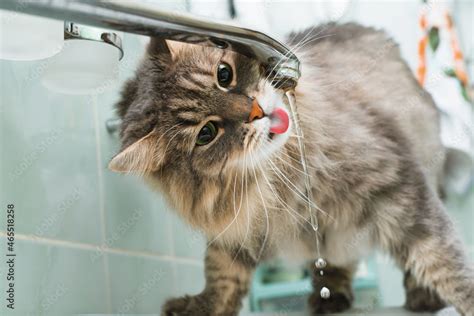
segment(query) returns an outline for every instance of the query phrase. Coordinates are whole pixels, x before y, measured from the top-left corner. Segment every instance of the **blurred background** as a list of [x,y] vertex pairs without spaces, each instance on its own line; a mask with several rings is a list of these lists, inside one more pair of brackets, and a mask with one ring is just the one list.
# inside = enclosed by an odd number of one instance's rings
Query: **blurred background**
[[[179,220],[168,208],[159,194],[152,192],[137,178],[115,174],[107,170],[107,164],[119,148],[118,134],[107,130],[106,123],[113,124],[115,117],[114,108],[122,83],[132,75],[144,51],[148,38],[122,33],[124,56],[118,64],[107,66],[96,79],[101,83],[92,87],[80,86],[94,78],[71,80],[78,70],[69,64],[74,60],[91,74],[101,66],[86,64],[100,54],[117,57],[118,51],[99,52],[96,47],[76,46],[72,56],[67,44],[56,49],[55,56],[33,61],[0,60],[0,200],[3,210],[7,204],[15,204],[16,244],[15,313],[159,313],[160,306],[169,297],[197,293],[204,287],[203,260],[206,240]],[[442,114],[442,138],[448,149],[445,190],[449,212],[461,235],[472,260],[474,256],[474,219],[473,126],[472,79],[474,75],[473,52],[474,42],[473,31],[474,3],[468,0],[446,1],[364,1],[360,0],[332,1],[226,1],[150,1],[159,8],[189,13],[262,31],[279,40],[284,40],[286,34],[329,21],[347,22],[353,21],[385,30],[399,43],[402,54],[419,80],[433,96]],[[279,311],[283,313],[304,309],[310,283],[303,269],[276,261],[258,269],[243,313],[254,311]],[[386,256],[376,253],[361,263],[354,285],[357,307],[367,313],[381,306],[401,306],[404,302],[402,274]],[[6,220],[2,220],[0,227],[1,250],[6,252]],[[2,29],[11,26],[17,17],[2,16]],[[2,32],[0,48],[8,46],[9,38]],[[1,293],[6,290],[2,266]],[[0,314],[12,312],[1,304]],[[447,12],[453,27],[447,23]]]

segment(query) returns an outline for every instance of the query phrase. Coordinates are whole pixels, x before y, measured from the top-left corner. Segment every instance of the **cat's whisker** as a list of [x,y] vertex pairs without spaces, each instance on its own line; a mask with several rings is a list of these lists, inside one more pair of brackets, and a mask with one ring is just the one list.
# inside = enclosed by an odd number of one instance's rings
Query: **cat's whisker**
[[[182,125],[182,123],[178,123],[171,126],[171,127],[164,131],[162,135],[157,139],[157,143],[159,143],[161,140],[163,138],[173,131],[174,130],[178,128],[178,127]],[[166,152],[167,149],[169,144],[172,139],[171,138],[168,142],[167,146],[166,146],[164,151]]]
[[[284,150],[288,151],[290,153],[295,153],[293,152],[287,148],[280,150],[278,154],[285,156],[297,163],[300,164],[301,164],[300,160],[296,159],[298,158],[293,157],[288,154],[284,152]],[[310,167],[309,165],[308,167]]]
[[[301,40],[296,44],[292,47],[290,47],[288,52],[282,57],[279,60],[275,65],[269,72],[269,73],[265,79],[264,81],[268,81],[269,78],[275,69],[291,54],[295,54],[298,46],[301,43],[306,39],[306,37],[310,35],[310,32],[308,32],[303,38],[302,40]],[[291,41],[295,39],[297,34],[296,32],[295,34],[291,40]],[[313,26],[311,30],[312,31],[313,30],[315,26]]]
[[231,222],[218,234],[207,244],[210,245],[213,243],[229,229],[234,223],[237,219],[240,213],[241,208],[239,206],[239,208],[236,213],[234,209],[234,211],[235,215]]
[[[268,212],[266,205],[265,200],[263,196],[257,176],[254,168],[252,168],[253,173],[255,178],[255,182],[259,193],[261,198],[262,204],[265,212],[266,222],[266,229],[264,239],[258,255],[257,260],[258,262],[262,254],[265,249],[265,247],[267,240],[269,232],[269,224],[270,226]],[[254,165],[252,156],[249,157],[252,159],[252,164]]]
[[289,162],[285,160],[279,156],[275,155],[277,156],[274,156],[286,165],[294,170],[299,172],[303,174],[303,176],[304,176],[308,175],[302,170],[294,166]]
[[[296,192],[293,190],[294,193],[299,193],[298,195],[302,198],[307,202],[308,202],[306,195],[301,192],[296,185],[292,183],[271,159],[267,160],[272,164],[274,168],[272,168],[274,171],[278,172],[277,175],[281,180],[286,180],[287,181],[292,184],[292,186],[298,191]],[[297,169],[299,171],[305,175],[307,174],[302,171]],[[295,159],[295,161],[296,161],[300,164],[301,162]],[[284,181],[283,182],[288,186],[286,182]],[[282,177],[279,176],[280,174]],[[284,177],[284,179],[281,178]]]
[[[238,210],[236,212],[235,207],[235,185],[234,188],[234,213],[235,215],[232,221],[225,227],[223,231],[222,231],[211,240],[208,244],[208,246],[212,244],[214,242],[228,230],[234,223],[237,219],[240,213],[242,207],[243,199],[243,195],[242,197],[243,191],[243,176],[241,179],[241,196]],[[246,164],[247,157],[246,159],[246,154],[244,151],[243,155],[245,164]],[[244,177],[245,173],[246,175],[245,167],[242,172]],[[247,234],[249,229],[248,228],[246,233]],[[247,198],[247,203],[248,201],[248,196]],[[236,182],[235,180],[234,183]]]
[[164,152],[167,152],[167,150],[169,146],[172,141],[180,132],[178,129],[173,135],[174,136],[170,137],[165,147]]
[[[331,179],[336,180],[338,175],[333,173],[336,171],[342,163],[342,160],[336,161],[329,159],[324,153],[320,152],[319,154],[308,155],[307,157],[311,158],[312,161],[317,161],[319,165],[315,166],[306,166],[311,171],[316,171],[321,174],[325,176],[327,179]],[[321,189],[317,185],[314,189],[319,190]],[[297,163],[298,161],[290,157],[289,158]]]
[[246,211],[247,209],[247,229],[246,234],[242,243],[241,248],[245,242],[247,237],[250,230],[250,210],[249,212],[250,206],[248,194],[248,186],[247,167],[247,154],[245,157],[245,167],[244,171],[245,185],[246,207],[247,205]]
[[315,124],[315,120],[317,120],[317,118],[313,116],[311,116],[305,113],[301,112],[298,113],[298,114],[300,118],[300,121],[304,121],[306,123],[310,123],[306,125],[305,124],[305,129],[314,130],[313,125]]
[[[275,197],[276,198],[282,203],[282,205],[290,207],[287,204],[282,201],[279,195],[274,188],[274,187],[271,183],[268,178],[265,174],[262,164],[258,161],[257,160],[257,165],[258,165],[260,172],[261,170],[262,175],[266,181]],[[258,149],[260,150],[258,151],[263,152],[263,149],[261,148]]]
[[[313,202],[309,200],[307,196],[301,192],[295,184],[289,180],[279,168],[270,160],[269,159],[270,166],[276,173],[278,177],[278,172],[287,182],[283,181],[288,188],[307,203],[308,203],[326,216],[330,218],[331,218],[327,212],[323,210]],[[288,184],[288,183],[292,185],[294,187],[294,191]]]
[[[285,153],[284,150],[288,151],[288,152],[296,154],[294,155],[299,155],[299,152],[295,152],[291,151],[288,147],[285,147],[285,148],[279,151],[277,155],[281,155],[285,156],[299,164],[301,164],[301,161],[298,159],[289,155],[290,154]],[[316,170],[318,169],[312,166],[308,165],[307,168],[310,169]],[[267,143],[271,143],[269,142],[267,141]]]
[[[281,181],[294,193],[306,202],[308,202],[307,197],[284,175],[282,171],[269,160],[268,162],[272,165],[268,166],[270,167]],[[287,184],[289,183],[296,189],[294,189]]]
[[[243,193],[243,182],[245,178],[245,188],[246,196],[245,194],[246,199],[247,223],[247,229],[243,240],[240,244],[240,246],[233,259],[231,265],[232,266],[238,255],[242,249],[243,248],[248,236],[248,234],[250,230],[250,220],[249,205],[248,193],[247,172],[247,155],[245,150],[243,155],[244,159],[244,167],[242,171],[242,177],[243,175],[242,182],[242,195]],[[243,195],[242,198],[243,200]]]
[[[283,201],[274,187],[271,183],[267,176],[266,177],[261,164],[259,162],[260,169],[262,173],[262,175],[267,183],[274,196],[277,200],[283,207],[284,208],[279,208],[275,207],[274,209],[280,210],[282,209],[288,212],[295,220],[299,224],[305,229],[307,229],[307,227],[301,224],[301,220],[305,222],[311,225],[310,221],[308,221],[305,217],[300,214],[285,202]],[[300,219],[296,218],[290,211],[302,218]]]
[[[236,168],[235,173],[233,191],[233,202],[234,214],[237,218],[238,214],[236,206],[236,191],[237,177],[238,171]],[[242,192],[241,195],[239,207],[239,211],[240,210],[242,203]],[[238,228],[239,234],[240,236],[240,226],[236,227]],[[242,182],[242,179],[241,180]]]
[[[290,53],[296,54],[299,50],[303,49],[306,45],[312,42],[326,37],[332,36],[335,34],[329,34],[322,36],[317,36],[320,32],[317,33],[317,34],[312,37],[310,36],[306,41],[305,38],[304,38],[297,43],[297,44],[293,46],[293,48],[290,47],[289,52],[281,58],[280,59],[272,69],[264,80],[266,82],[270,82],[267,80],[271,78],[270,77],[273,71],[277,67],[288,57]],[[288,78],[282,82],[283,85],[290,79]],[[306,37],[309,33],[305,36]]]
[[[330,219],[333,220],[333,218],[325,211],[312,201],[310,201],[306,195],[298,189],[298,187],[290,180],[285,175],[271,159],[267,160],[271,164],[270,167],[285,185],[294,193],[317,210]],[[294,189],[291,188],[288,184],[288,183],[292,185]],[[292,159],[298,162],[300,164],[301,162],[295,159]],[[266,139],[264,143],[269,143]],[[279,152],[282,153],[282,151]],[[303,174],[305,174],[304,171]]]
[[[300,48],[306,44],[305,41],[310,39],[313,37],[317,37],[320,33],[324,31],[325,27],[322,28],[319,32],[312,36],[311,37],[311,32],[313,31],[316,26],[315,24],[310,30],[310,31],[306,33],[304,37],[297,43],[296,44],[291,46],[289,50],[276,64],[271,70],[268,75],[265,79],[265,81],[269,81],[268,80],[274,70],[291,54],[296,54],[296,53]],[[295,34],[289,42],[293,41],[296,38],[297,34],[296,32]]]
[[[339,161],[333,161],[328,158],[324,153],[318,153],[320,154],[309,155],[306,157],[312,158],[311,161],[325,161],[325,168],[321,168],[321,163],[317,166],[312,166],[311,164],[307,164],[307,169],[310,170],[317,171],[324,174],[328,177],[334,178],[329,171],[332,169],[327,167],[331,165],[336,165],[342,163]],[[295,162],[299,165],[301,165],[301,160],[297,159],[297,158],[290,155],[288,153],[293,153],[295,156],[299,156],[300,154],[299,152],[291,150],[290,146],[286,146],[283,151],[282,149],[278,154],[286,157]],[[319,190],[318,186],[314,189]],[[284,151],[289,152],[286,153]]]
[[[234,214],[236,214],[236,188],[237,176],[234,177],[233,195],[233,200]],[[235,175],[237,175],[237,171],[236,170]]]
[[[292,50],[291,48],[290,51],[291,51],[295,54],[300,50],[304,48],[305,48],[306,45],[314,41],[316,41],[322,38],[329,37],[334,35],[336,34],[327,34],[322,36],[316,37],[318,35],[316,34],[314,38],[310,38],[304,43],[300,43],[303,41],[300,41],[297,45],[298,47]],[[280,85],[283,86],[287,83],[290,78],[288,78],[281,82],[280,81]],[[285,58],[283,58],[276,64],[279,65],[283,60],[284,62]],[[268,75],[266,79],[265,77],[265,82],[268,82],[269,77]],[[324,28],[318,33],[318,34],[324,30]]]
[[156,140],[159,141],[170,132],[178,127],[182,125],[182,123],[177,123],[171,126],[171,127],[164,131],[162,135]]

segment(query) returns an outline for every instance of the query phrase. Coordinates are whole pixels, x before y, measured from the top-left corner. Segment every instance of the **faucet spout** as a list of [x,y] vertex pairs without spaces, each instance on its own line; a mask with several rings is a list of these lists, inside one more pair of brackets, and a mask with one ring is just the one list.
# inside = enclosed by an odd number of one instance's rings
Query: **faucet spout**
[[93,26],[142,35],[157,37],[178,41],[233,50],[246,56],[257,60],[263,65],[274,82],[284,89],[290,89],[295,87],[300,76],[300,62],[294,53],[283,44],[267,35],[257,31],[195,18],[187,14],[163,11],[149,4],[139,3],[132,1],[101,0],[97,1],[83,0],[63,0],[59,1],[43,0],[1,0],[0,9],[14,11]]

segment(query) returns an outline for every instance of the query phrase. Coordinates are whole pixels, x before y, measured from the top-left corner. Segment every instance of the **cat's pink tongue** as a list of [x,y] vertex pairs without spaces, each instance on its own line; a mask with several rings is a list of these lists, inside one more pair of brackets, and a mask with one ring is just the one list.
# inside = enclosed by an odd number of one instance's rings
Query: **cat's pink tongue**
[[288,129],[289,125],[289,116],[286,110],[282,108],[276,108],[270,115],[271,123],[270,128],[270,132],[273,133],[277,134],[281,134],[285,133]]

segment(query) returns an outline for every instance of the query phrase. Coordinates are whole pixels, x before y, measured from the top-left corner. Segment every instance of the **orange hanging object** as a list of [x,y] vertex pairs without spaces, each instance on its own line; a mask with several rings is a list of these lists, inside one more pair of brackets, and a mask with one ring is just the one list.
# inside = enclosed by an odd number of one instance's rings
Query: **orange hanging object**
[[422,58],[424,58],[426,54],[426,47],[428,42],[428,38],[426,35],[419,40],[418,51],[418,56]]
[[427,29],[427,24],[426,15],[423,11],[420,15],[419,25],[421,29],[422,36],[418,43],[418,60],[417,75],[417,79],[420,85],[423,86],[425,81],[426,73],[426,47],[428,42]]
[[425,13],[422,13],[420,17],[420,22],[419,20],[420,27],[423,31],[424,30],[427,28],[427,22]]
[[455,75],[463,86],[467,86],[468,82],[468,77],[466,72],[462,53],[460,47],[459,43],[454,27],[453,21],[449,13],[446,10],[445,14],[446,26],[450,35],[450,41],[452,52],[453,52],[454,68]]

